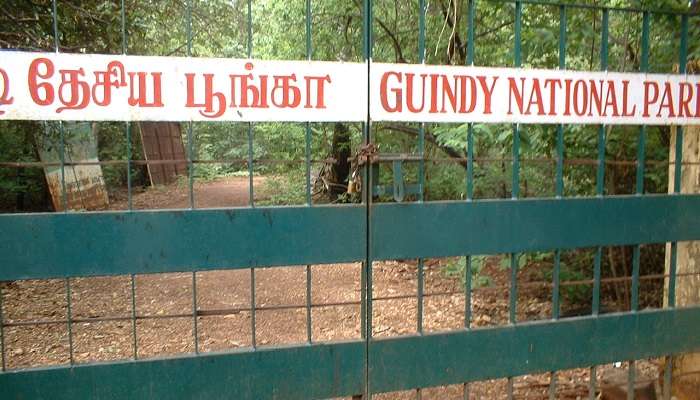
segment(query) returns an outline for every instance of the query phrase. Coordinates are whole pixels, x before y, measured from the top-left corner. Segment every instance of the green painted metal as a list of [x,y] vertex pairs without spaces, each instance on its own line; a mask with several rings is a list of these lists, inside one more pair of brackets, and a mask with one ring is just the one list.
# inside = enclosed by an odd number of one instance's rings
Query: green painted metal
[[211,400],[218,399],[320,399],[353,394],[362,392],[362,373],[365,360],[362,342],[353,342],[306,345],[297,347],[261,349],[231,353],[212,353],[172,358],[61,367],[0,374],[0,398],[8,400],[32,398],[52,400],[71,399],[170,399],[174,396],[178,398]]
[[[601,245],[624,245],[694,240],[700,237],[700,217],[696,211],[700,206],[700,195],[661,195],[631,196],[602,198],[583,198],[532,200],[501,200],[470,202],[433,202],[422,204],[378,204],[373,207],[371,228],[373,236],[382,239],[371,242],[373,255],[376,260],[414,258],[447,257],[468,254],[496,254],[590,247]],[[474,229],[472,233],[464,233],[465,226]],[[458,236],[453,232],[464,232]]]
[[198,317],[197,294],[197,271],[193,271],[191,275],[192,277],[192,310],[193,328],[194,350],[195,354],[199,354],[199,336]]
[[254,350],[257,346],[256,335],[256,295],[255,272],[255,268],[250,268],[250,289],[251,297],[250,306],[251,320],[250,318],[251,326],[251,345]]
[[471,329],[472,303],[472,257],[467,254],[465,262],[465,275],[464,279],[465,285],[465,301],[464,324],[465,329]]
[[[194,197],[194,165],[193,161],[195,157],[194,152],[194,145],[193,124],[190,120],[187,125],[187,129],[186,133],[187,139],[187,154],[188,176],[188,194],[189,208],[193,210],[195,206]],[[186,48],[186,53],[188,57],[192,56],[193,37],[192,28],[192,0],[187,0],[186,5],[186,41],[187,39]]]
[[[564,128],[562,124],[557,125],[557,132],[556,147],[557,157],[555,181],[555,193],[556,197],[562,197],[564,188],[563,181],[564,148]],[[566,69],[566,43],[567,21],[567,15],[566,6],[562,5],[560,8],[559,31],[559,69],[563,70]]]
[[555,320],[559,319],[560,311],[560,281],[561,259],[561,250],[557,249],[554,255],[554,260],[552,278],[553,285],[552,300],[552,319]]
[[[5,371],[7,366],[6,354],[5,349],[5,339],[4,324],[0,323],[0,349],[3,351],[0,351],[0,371]],[[3,296],[2,285],[0,285],[0,321],[4,321]]]
[[[679,128],[674,173],[674,195],[644,195],[645,126],[639,129],[635,196],[604,197],[606,127],[599,127],[596,198],[564,199],[564,126],[557,125],[555,195],[553,199],[520,199],[520,125],[513,125],[512,200],[474,201],[474,126],[468,123],[466,142],[467,164],[465,201],[423,203],[425,180],[425,124],[418,125],[418,185],[404,183],[401,159],[393,162],[394,184],[381,185],[366,163],[362,170],[363,198],[362,205],[313,207],[311,195],[311,124],[305,123],[306,204],[302,207],[255,208],[253,185],[253,124],[248,124],[249,209],[194,210],[194,140],[191,123],[187,128],[190,210],[131,212],[131,126],[126,122],[128,212],[0,215],[0,280],[65,278],[70,361],[74,363],[71,309],[71,277],[124,274],[131,275],[133,360],[104,364],[77,365],[0,373],[0,398],[172,398],[174,393],[185,398],[297,399],[351,396],[364,393],[366,400],[374,393],[507,377],[509,397],[513,396],[513,375],[550,372],[549,398],[556,393],[556,370],[595,365],[620,360],[662,356],[700,349],[700,338],[692,332],[700,323],[700,308],[675,310],[677,241],[700,239],[700,196],[679,194],[683,137]],[[195,354],[166,359],[138,360],[134,273],[191,271],[193,290],[192,302]],[[250,268],[251,298],[251,350],[198,355],[197,270]],[[279,348],[257,348],[255,267],[297,265],[306,268],[306,344]],[[311,264],[361,261],[361,341],[320,344],[312,343],[311,304]],[[383,339],[372,338],[372,262],[387,259],[417,259],[417,336]],[[466,256],[464,331],[426,335],[423,325],[425,257]],[[507,253],[511,255],[510,325],[494,328],[472,329],[472,255]],[[554,249],[552,320],[516,324],[518,252],[547,251]],[[596,247],[592,316],[560,320],[561,249]],[[632,313],[599,316],[602,246],[634,245],[632,281]],[[667,310],[639,311],[639,244],[671,242],[671,274]],[[567,8],[598,9],[602,14],[600,56],[601,70],[607,70],[609,12],[638,12],[634,9],[536,0],[491,0],[515,5],[513,60],[516,67],[522,66],[522,13],[524,4],[540,4],[559,8],[559,69],[566,69]],[[372,0],[363,0],[363,50],[369,71],[372,54]],[[476,0],[468,0],[466,65],[474,65]],[[643,11],[640,71],[648,71],[650,15],[658,11]],[[425,63],[426,1],[419,0],[418,58]],[[684,74],[687,55],[689,14],[675,13],[681,20],[680,72]],[[407,204],[373,204],[372,195],[392,192],[400,202],[408,194],[416,194],[419,202]],[[247,57],[253,58],[253,0],[247,0]],[[306,0],[306,59],[312,60],[312,25],[311,0]],[[192,1],[186,1],[187,56],[192,54]],[[127,53],[125,0],[121,1],[122,53]],[[60,50],[56,0],[52,1],[55,50]],[[372,144],[372,126],[369,118],[362,124],[363,144]],[[3,372],[5,368],[5,333],[0,323]],[[62,185],[65,189],[65,165],[61,140]],[[664,373],[666,396],[671,377],[669,368]],[[593,397],[596,383],[593,374],[590,384]],[[635,379],[633,367],[629,373],[630,383]],[[0,292],[0,321],[3,314]],[[469,396],[466,382],[463,396]]]
[[[310,122],[305,122],[305,188],[306,202],[307,206],[312,206],[311,162],[312,151],[311,147],[312,137],[311,126]],[[311,266],[307,264],[306,269],[306,323],[307,343],[312,344],[312,321],[311,302],[312,290],[311,286],[312,278],[312,273]],[[306,30],[306,52],[307,60],[311,62],[312,56],[312,15],[311,0],[306,0],[305,20]]]
[[0,216],[0,281],[7,280],[183,271],[237,268],[283,265],[301,265],[359,261],[365,258],[365,207],[358,206],[336,206],[228,209],[224,210],[106,212],[83,214],[13,214]]
[[75,363],[74,356],[74,349],[72,327],[72,293],[71,289],[70,278],[65,278],[64,282],[66,290],[66,310],[67,328],[69,347],[69,362],[71,365]]
[[138,359],[138,348],[137,331],[136,308],[136,296],[135,275],[132,273],[130,276],[131,303],[132,333],[132,347],[133,351],[132,355],[134,361]]
[[[127,161],[126,159],[127,175],[127,210],[133,210],[132,187],[132,170],[131,172],[132,164],[132,138],[131,125],[129,121],[125,121],[126,153]],[[126,27],[126,11],[125,0],[121,0],[120,7],[120,13],[122,44],[122,54],[127,55],[128,47],[128,43]]]
[[700,323],[700,308],[689,309],[644,311],[632,314],[608,314],[597,317],[585,317],[543,322],[531,322],[500,327],[396,338],[378,339],[370,343],[370,383],[374,393],[409,389],[413,387],[426,387],[545,372],[553,369],[560,370],[603,364],[626,359],[638,359],[700,350],[700,336],[695,333]]
[[654,14],[665,15],[684,15],[693,16],[700,15],[700,12],[691,10],[685,11],[668,8],[653,8],[629,7],[615,6],[596,4],[559,0],[485,0],[491,3],[507,3],[511,4],[517,1],[519,1],[524,4],[551,6],[565,5],[568,7],[578,9],[598,10],[605,9],[611,11],[631,13],[639,13],[647,11]]
[[[247,125],[247,141],[248,147],[247,152],[248,158],[247,162],[249,182],[249,207],[255,207],[254,194],[254,181],[253,174],[254,176],[253,166],[253,140],[254,132],[253,125],[250,121]],[[252,0],[247,0],[247,57],[252,60],[253,54],[253,47],[252,6]]]
[[467,49],[467,56],[466,61],[467,65],[474,65],[474,50],[475,42],[474,44],[475,34],[474,36],[475,28],[475,4],[476,0],[468,0],[468,14]]
[[[370,163],[365,163],[363,170],[363,196],[362,200],[365,207],[364,223],[365,233],[365,258],[362,265],[361,274],[361,336],[364,342],[364,351],[365,363],[363,367],[363,375],[362,390],[355,393],[362,393],[362,399],[371,400],[371,390],[369,385],[370,373],[369,366],[370,362],[369,353],[369,344],[372,337],[373,321],[373,292],[372,288],[373,256],[370,242],[373,238],[372,232],[369,226],[372,219],[373,188],[375,184],[370,169]],[[362,6],[363,24],[363,57],[367,65],[368,77],[371,72],[371,65],[373,41],[373,5],[372,0],[363,0]],[[370,84],[368,80],[367,85],[367,119],[362,125],[362,139],[364,146],[372,145],[372,126],[369,112],[370,106]]]

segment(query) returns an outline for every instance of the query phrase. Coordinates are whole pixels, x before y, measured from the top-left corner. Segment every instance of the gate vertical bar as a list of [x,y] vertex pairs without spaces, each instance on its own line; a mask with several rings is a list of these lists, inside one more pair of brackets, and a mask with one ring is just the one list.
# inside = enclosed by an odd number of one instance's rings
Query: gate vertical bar
[[[254,190],[253,167],[253,126],[252,122],[248,122],[247,136],[248,142],[248,161],[247,161],[249,180],[249,203],[250,207],[254,207]],[[253,54],[252,19],[252,0],[247,0],[247,58],[252,60]]]
[[[563,196],[563,169],[564,153],[563,124],[557,125],[557,133],[556,148],[557,154],[556,167],[555,190],[555,197],[561,199]],[[552,317],[555,320],[559,319],[560,305],[560,268],[561,250],[556,248],[553,270]],[[565,5],[560,5],[559,8],[560,17],[559,22],[559,70],[566,70],[566,43],[567,21],[567,10]],[[556,373],[552,371],[550,377],[550,399],[554,398],[556,391]]]
[[[61,194],[62,212],[68,213],[67,190],[65,176],[65,135],[62,121],[59,121],[59,154],[61,173]],[[72,329],[72,299],[70,283],[70,278],[65,278],[64,282],[65,286],[67,306],[66,308],[67,328],[69,347],[69,361],[70,365],[74,365],[74,353]],[[52,17],[55,53],[58,54],[60,50],[60,44],[58,24],[57,4],[57,0],[52,0]]]
[[[193,188],[194,180],[194,141],[192,121],[188,121],[187,133],[188,153],[187,151],[188,175],[189,203],[190,209],[195,209]],[[194,350],[195,354],[199,354],[197,303],[197,286],[196,271],[192,271],[192,306],[193,332]],[[187,43],[186,52],[187,57],[192,57],[193,36],[192,31],[192,0],[188,0],[186,4],[186,39]]]
[[[251,122],[248,122],[247,136],[248,150],[248,161],[247,161],[249,181],[249,207],[255,207],[254,196],[253,163],[253,126]],[[253,349],[257,349],[256,338],[256,321],[255,268],[251,266],[250,271],[250,301],[251,323],[251,345]],[[253,53],[252,20],[252,0],[247,0],[247,58],[252,59]]]
[[1,281],[0,284],[0,358],[1,356],[0,371],[6,371],[6,363],[7,365],[6,356],[5,342],[4,327],[4,323],[3,300],[3,286]]
[[[424,289],[424,259],[420,258],[417,261],[417,306],[416,310],[417,316],[416,328],[419,335],[423,335]],[[419,123],[418,146],[418,153],[420,158],[418,166],[418,184],[419,188],[418,201],[423,203],[424,199],[425,175],[425,163],[424,159],[425,153],[425,122]],[[419,22],[418,59],[420,64],[425,64],[425,19],[426,9],[425,0],[419,0]],[[416,400],[422,400],[422,395],[421,388],[416,388]]]
[[[598,130],[598,140],[597,168],[596,177],[596,195],[600,197],[604,195],[605,164],[606,132],[606,127],[603,123]],[[592,306],[592,314],[598,317],[600,310],[601,272],[602,254],[602,246],[597,246],[594,264],[594,280]],[[608,44],[609,10],[603,7],[602,16],[600,54],[600,65],[602,71],[607,71],[608,65]],[[595,396],[596,386],[596,366],[590,366],[589,392],[589,396],[592,400]]]
[[[473,200],[474,182],[474,156],[473,133],[473,123],[469,122],[467,126],[467,142],[466,144],[467,150],[466,193],[466,201],[469,202]],[[467,330],[471,329],[472,307],[472,255],[468,254],[465,258],[465,276],[464,280],[465,290],[464,326]],[[468,0],[467,33],[467,46],[466,63],[469,67],[474,65],[474,38],[475,4],[475,0]],[[463,396],[464,400],[469,400],[469,384],[465,382],[463,385]]]
[[[194,209],[194,194],[193,190],[194,176],[193,151],[194,147],[193,140],[193,130],[192,121],[188,121],[187,130],[188,156],[187,162],[188,164],[188,182],[189,204],[189,209]],[[186,7],[186,56],[191,58],[192,54],[192,0],[187,0]]]
[[74,346],[72,330],[72,292],[71,287],[70,278],[65,278],[65,282],[67,303],[66,315],[67,315],[68,340],[69,344],[69,362],[72,366],[75,362],[74,357]]
[[[308,120],[305,124],[305,158],[306,200],[306,206],[312,207],[311,169],[311,126]],[[312,315],[311,310],[312,297],[311,283],[312,279],[311,272],[311,265],[306,265],[306,312],[307,322],[306,327],[308,344],[312,344]],[[307,61],[311,61],[312,57],[312,46],[311,25],[312,21],[311,8],[311,0],[306,0],[305,18],[306,48],[306,55]]]
[[[59,135],[59,153],[61,184],[61,205],[63,212],[68,212],[67,191],[65,176],[66,178],[65,167],[65,137],[63,121],[58,121]],[[57,4],[57,0],[52,0],[52,19],[54,39],[54,49],[57,55],[60,51],[60,43],[58,23]]]
[[[127,208],[130,212],[133,208],[132,189],[132,172],[131,174],[132,159],[131,125],[129,120],[125,122],[127,166]],[[121,32],[122,48],[122,54],[126,56],[127,54],[128,46],[126,28],[126,21],[125,0],[121,0],[120,5]]]
[[[513,124],[512,163],[512,199],[517,200],[519,196],[519,188],[520,184],[519,177],[520,167],[519,163],[520,139],[520,128],[519,123]],[[519,255],[515,253],[510,253],[510,260],[511,273],[510,282],[510,293],[509,318],[510,324],[517,324],[517,285],[518,265]],[[522,64],[521,55],[522,6],[521,0],[516,0],[515,5],[514,46],[514,68],[520,68]],[[513,399],[514,391],[514,377],[508,377],[508,382],[507,391],[508,399]]]
[[[557,125],[556,151],[557,153],[556,166],[555,191],[555,196],[558,200],[563,198],[563,173],[564,151],[563,124]],[[552,277],[553,282],[552,303],[552,320],[558,320],[560,312],[560,284],[561,250],[556,248],[554,256],[554,261]],[[558,51],[559,61],[559,70],[566,70],[567,10],[565,5],[559,5],[559,47]],[[556,399],[557,376],[556,371],[550,371],[549,399],[552,400]]]
[[[131,125],[129,121],[125,121],[125,126],[127,146],[127,195],[128,211],[133,211],[132,176],[132,136]],[[135,289],[135,274],[131,273],[130,276],[131,302],[131,319],[132,341],[132,356],[134,360],[138,359],[137,338],[136,312]],[[122,50],[123,54],[127,55],[128,49],[128,45],[126,27],[126,11],[125,0],[121,0],[121,22]]]
[[[681,193],[682,166],[683,158],[683,128],[677,125],[675,139],[675,154],[674,167],[673,194],[677,195]],[[672,308],[676,307],[677,252],[678,251],[677,242],[672,242],[670,250],[668,295],[667,302],[667,307]],[[681,26],[679,56],[679,74],[686,74],[688,43],[688,15],[684,13],[681,17]],[[671,399],[672,379],[673,355],[668,355],[665,360],[663,394],[664,399]]]
[[[372,283],[372,258],[371,245],[373,237],[371,233],[372,191],[373,183],[370,171],[372,159],[368,156],[363,169],[363,201],[365,205],[365,225],[366,229],[365,258],[363,268],[362,285],[364,306],[361,308],[364,312],[363,325],[363,335],[365,342],[365,381],[363,399],[368,400],[372,398],[369,367],[370,359],[370,353],[369,348],[372,337],[372,300],[373,296]],[[366,119],[363,125],[363,145],[368,147],[372,143],[370,107],[370,89],[369,78],[371,70],[372,48],[373,44],[372,35],[373,28],[372,23],[372,0],[363,0],[363,48],[364,60],[367,65],[367,76],[366,89],[368,94]]]
[[[645,163],[645,152],[646,128],[643,124],[639,130],[638,136],[637,153],[636,187],[635,191],[636,195],[643,195],[643,190]],[[634,245],[633,250],[631,293],[631,311],[636,313],[639,309],[639,287],[640,265],[640,245]],[[641,60],[640,61],[640,72],[648,73],[649,35],[649,17],[648,12],[644,12],[642,16]],[[634,399],[634,390],[636,378],[636,368],[634,360],[629,360],[628,369],[628,374],[627,391],[629,399]]]

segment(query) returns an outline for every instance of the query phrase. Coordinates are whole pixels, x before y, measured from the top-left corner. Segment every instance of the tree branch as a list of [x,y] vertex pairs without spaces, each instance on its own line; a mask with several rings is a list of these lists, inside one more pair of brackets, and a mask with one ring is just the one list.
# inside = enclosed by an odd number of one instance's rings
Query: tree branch
[[[426,141],[431,143],[441,150],[451,158],[456,159],[453,161],[466,169],[467,167],[467,162],[463,159],[467,155],[451,147],[445,145],[438,142],[437,138],[426,128],[424,131],[424,137]],[[400,124],[384,124],[380,129],[403,133],[408,135],[415,136],[419,135],[419,129]]]

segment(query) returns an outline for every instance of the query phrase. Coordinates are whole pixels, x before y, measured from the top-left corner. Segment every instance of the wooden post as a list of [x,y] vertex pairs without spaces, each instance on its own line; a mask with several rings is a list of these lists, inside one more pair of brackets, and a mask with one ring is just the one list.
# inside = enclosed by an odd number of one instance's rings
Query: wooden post
[[[691,242],[678,242],[677,247],[677,274],[682,275],[676,278],[676,307],[696,306],[700,305],[700,274],[700,250],[700,240]],[[698,399],[700,392],[700,353],[677,355],[673,358],[672,379],[672,394],[678,400],[685,400]],[[680,189],[681,193],[700,193],[700,126],[683,126],[683,140],[681,180]],[[671,129],[669,177],[669,193],[674,192],[674,167],[677,127]],[[688,63],[688,73],[694,73],[700,72],[700,61]],[[670,274],[670,244],[666,244],[666,256],[665,273]],[[668,281],[666,281],[664,293],[664,305],[668,306]],[[682,274],[694,274],[685,276]]]

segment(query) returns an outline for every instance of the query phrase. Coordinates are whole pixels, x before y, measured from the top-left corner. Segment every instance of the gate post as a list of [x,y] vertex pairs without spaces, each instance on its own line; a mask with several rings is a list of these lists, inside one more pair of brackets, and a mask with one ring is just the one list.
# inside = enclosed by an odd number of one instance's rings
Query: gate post
[[[700,305],[700,269],[700,241],[667,244],[666,255],[665,274],[671,275],[664,288],[664,307],[684,307]],[[696,194],[700,193],[700,126],[689,126],[682,127],[673,127],[671,135],[669,161],[669,193],[679,193]],[[679,400],[688,400],[695,399],[700,390],[700,353],[690,353],[671,357],[670,365],[666,365],[667,385],[672,378],[670,393]],[[688,62],[688,73],[700,73],[700,61]],[[674,281],[674,276],[679,274],[684,278]],[[687,165],[675,166],[678,162],[687,163]],[[664,387],[664,392],[668,391],[668,387]]]

